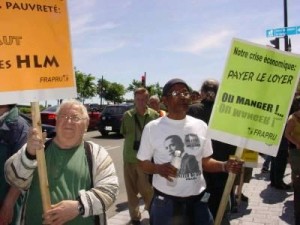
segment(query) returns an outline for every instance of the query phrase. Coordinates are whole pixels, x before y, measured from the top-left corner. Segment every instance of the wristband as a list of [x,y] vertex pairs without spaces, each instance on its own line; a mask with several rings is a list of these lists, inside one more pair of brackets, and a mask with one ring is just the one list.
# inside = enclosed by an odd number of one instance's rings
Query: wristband
[[36,159],[36,155],[31,155],[27,150],[26,148],[25,153],[26,157],[30,160],[35,160]]

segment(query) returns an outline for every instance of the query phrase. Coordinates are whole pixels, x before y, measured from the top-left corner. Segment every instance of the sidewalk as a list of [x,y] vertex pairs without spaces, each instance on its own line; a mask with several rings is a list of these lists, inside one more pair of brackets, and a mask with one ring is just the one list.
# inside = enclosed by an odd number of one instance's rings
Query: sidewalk
[[[269,173],[261,173],[261,168],[255,168],[253,171],[252,178],[249,184],[244,184],[243,189],[243,194],[250,198],[248,203],[242,202],[239,206],[239,212],[232,214],[231,221],[231,225],[293,225],[293,193],[291,190],[287,191],[275,189],[269,185]],[[125,210],[108,219],[108,225],[129,225],[130,218],[128,210]],[[291,171],[289,165],[286,170],[284,179],[285,183],[290,184],[291,182]],[[142,225],[148,225],[149,221],[148,212],[144,211],[142,214]],[[141,207],[142,212],[143,207]]]

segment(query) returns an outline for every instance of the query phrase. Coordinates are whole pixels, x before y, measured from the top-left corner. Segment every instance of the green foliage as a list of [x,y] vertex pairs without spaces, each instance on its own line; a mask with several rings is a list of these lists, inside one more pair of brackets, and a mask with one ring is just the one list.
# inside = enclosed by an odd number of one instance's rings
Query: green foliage
[[123,95],[125,95],[126,91],[125,87],[121,84],[119,84],[115,82],[112,83],[102,78],[98,80],[98,91],[100,98],[105,98],[105,100],[110,101],[114,103],[122,103],[124,100]]
[[[162,95],[162,86],[161,88],[158,82],[155,84],[153,84],[146,86],[146,88],[148,91],[150,96],[155,95],[159,96],[160,98]],[[142,82],[134,79],[127,89],[127,91],[131,91],[133,92],[138,88],[142,87]]]
[[80,71],[75,69],[76,84],[77,90],[78,98],[84,103],[85,100],[89,98],[94,97],[97,93],[97,87],[94,81],[96,78],[90,74],[88,74],[88,75]]

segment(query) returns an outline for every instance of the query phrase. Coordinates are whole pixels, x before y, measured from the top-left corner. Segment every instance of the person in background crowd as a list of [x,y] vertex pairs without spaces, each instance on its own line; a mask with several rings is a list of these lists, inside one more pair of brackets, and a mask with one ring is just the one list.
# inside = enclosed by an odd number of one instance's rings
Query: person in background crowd
[[[219,86],[219,82],[213,79],[209,79],[204,81],[201,87],[200,92],[201,97],[202,101],[198,103],[191,105],[187,113],[189,115],[202,120],[208,124],[210,119],[215,100]],[[210,197],[208,203],[209,208],[214,218],[216,217],[226,183],[229,174],[221,172],[217,173],[204,172],[204,176],[207,184],[207,188],[206,190],[210,193]],[[225,143],[214,140],[212,140],[213,153],[211,157],[216,160],[222,161],[224,162],[228,160],[230,155],[234,155],[236,147]],[[229,219],[229,214],[231,210],[227,209],[224,214],[222,224],[230,224]]]
[[191,96],[191,100],[192,104],[194,104],[200,102],[201,102],[201,95],[198,91],[194,90],[193,92],[192,90]]
[[[215,160],[211,157],[212,153],[212,147],[210,139],[206,138],[207,126],[205,122],[186,115],[191,100],[189,88],[185,81],[178,79],[172,79],[166,83],[163,89],[163,102],[167,106],[168,112],[167,116],[162,117],[147,124],[142,135],[141,143],[137,157],[139,160],[139,164],[143,171],[149,174],[153,174],[153,179],[154,195],[151,206],[150,215],[150,223],[153,225],[160,225],[164,224],[169,225],[181,224],[192,225],[196,224],[209,225],[213,225],[213,219],[207,205],[208,195],[206,191],[206,184],[203,175],[203,171],[214,172],[239,172],[243,163],[233,160],[224,162]],[[182,161],[177,170],[170,162],[175,149],[179,151]],[[183,153],[187,156],[184,160],[190,160],[190,163],[183,162]]]
[[5,180],[4,171],[4,167],[5,161],[26,143],[29,126],[27,122],[19,115],[19,111],[15,104],[11,104],[7,105],[0,105],[0,225],[17,224],[17,219],[19,215],[19,211],[22,204],[23,197],[18,189],[14,187],[9,185]]
[[161,116],[165,116],[166,115],[166,111],[165,111],[160,108],[160,100],[158,96],[156,95],[154,95],[150,97],[148,103],[149,107],[155,110],[159,115],[161,118]]
[[115,201],[118,190],[118,180],[113,162],[107,151],[102,147],[92,142],[84,142],[83,138],[89,123],[89,117],[85,106],[77,100],[65,100],[58,109],[56,120],[56,136],[49,143],[45,150],[45,157],[47,168],[47,174],[49,186],[51,202],[51,208],[44,213],[43,211],[37,166],[36,154],[38,150],[44,148],[44,140],[38,133],[37,129],[32,129],[29,134],[27,142],[20,150],[7,160],[5,167],[6,178],[9,183],[25,191],[29,192],[24,210],[21,224],[30,225],[53,224],[89,225],[96,224],[105,224],[105,212]]
[[139,199],[138,194],[140,193],[144,201],[146,210],[149,210],[150,205],[153,194],[153,190],[151,185],[149,181],[150,180],[149,176],[142,171],[138,166],[138,161],[136,157],[139,147],[141,135],[145,125],[149,122],[159,117],[158,113],[154,110],[146,106],[149,99],[149,94],[146,88],[137,88],[134,93],[134,99],[135,107],[132,109],[125,112],[123,118],[120,131],[125,138],[124,143],[123,151],[124,171],[124,177],[126,190],[127,194],[129,211],[132,225],[136,225],[140,224],[141,214],[139,208]]
[[288,139],[289,143],[289,161],[291,166],[292,174],[292,183],[294,191],[294,211],[295,225],[300,225],[300,200],[299,202],[300,196],[300,97],[296,96],[294,99],[291,111],[291,114],[288,119],[287,122],[285,130],[285,137]]
[[264,160],[261,171],[262,173],[266,173],[270,171],[269,170],[270,164],[272,160],[272,156],[268,155],[263,155],[264,159]]
[[291,186],[285,183],[283,179],[284,179],[284,176],[288,160],[288,142],[287,138],[283,134],[278,150],[277,155],[271,159],[270,179],[271,183],[270,185],[275,188],[281,190],[287,190],[291,189]]

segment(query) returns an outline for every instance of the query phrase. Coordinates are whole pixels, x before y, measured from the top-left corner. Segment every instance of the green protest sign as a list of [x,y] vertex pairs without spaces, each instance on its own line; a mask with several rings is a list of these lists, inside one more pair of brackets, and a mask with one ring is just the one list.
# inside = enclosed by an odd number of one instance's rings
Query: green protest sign
[[293,97],[298,83],[300,66],[300,59],[299,55],[281,51],[268,47],[252,43],[238,39],[233,39],[220,87],[217,96],[209,126],[209,136],[214,139],[244,148],[250,149],[271,155],[276,155]]

